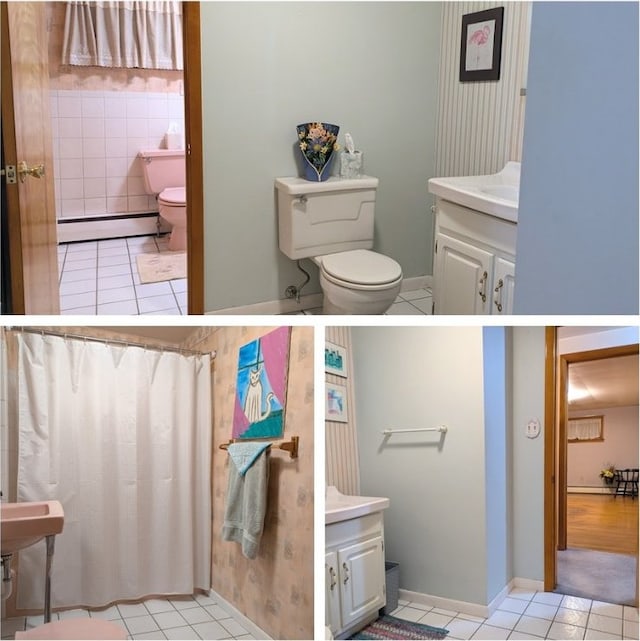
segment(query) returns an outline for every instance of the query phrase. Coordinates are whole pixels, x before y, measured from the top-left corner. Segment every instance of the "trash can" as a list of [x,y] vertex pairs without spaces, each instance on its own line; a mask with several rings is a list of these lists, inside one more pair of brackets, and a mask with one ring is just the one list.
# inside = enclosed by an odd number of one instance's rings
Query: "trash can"
[[386,601],[386,606],[380,610],[382,614],[391,614],[398,606],[399,578],[399,564],[392,562],[385,562]]

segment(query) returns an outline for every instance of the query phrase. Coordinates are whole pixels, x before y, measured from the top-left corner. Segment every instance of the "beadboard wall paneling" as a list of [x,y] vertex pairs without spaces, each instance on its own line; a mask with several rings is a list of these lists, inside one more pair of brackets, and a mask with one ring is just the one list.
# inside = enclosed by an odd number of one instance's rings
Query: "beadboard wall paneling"
[[326,327],[326,340],[337,345],[344,347],[347,351],[348,359],[347,378],[325,373],[325,381],[329,383],[344,385],[347,389],[348,422],[344,423],[329,421],[325,421],[326,439],[326,485],[333,485],[341,492],[345,494],[358,495],[360,491],[360,478],[356,428],[355,401],[353,391],[353,366],[351,348],[350,327]]
[[[436,148],[436,176],[478,175],[498,172],[508,160],[521,160],[524,119],[525,97],[520,96],[520,89],[526,87],[526,73],[528,57],[531,6],[529,2],[443,2],[438,117]],[[504,5],[503,36],[500,81],[459,82],[461,26],[463,15],[491,8]]]

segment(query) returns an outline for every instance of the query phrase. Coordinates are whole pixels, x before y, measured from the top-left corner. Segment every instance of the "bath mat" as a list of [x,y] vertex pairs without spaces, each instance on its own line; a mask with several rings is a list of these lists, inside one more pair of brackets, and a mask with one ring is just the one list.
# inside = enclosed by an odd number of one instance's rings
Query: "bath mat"
[[140,280],[142,284],[160,282],[175,279],[186,278],[187,272],[186,252],[182,251],[176,252],[165,252],[149,254],[139,254],[136,259]]
[[444,639],[448,633],[447,629],[433,627],[425,624],[416,623],[388,615],[384,615],[350,638],[353,639],[390,639],[433,640]]

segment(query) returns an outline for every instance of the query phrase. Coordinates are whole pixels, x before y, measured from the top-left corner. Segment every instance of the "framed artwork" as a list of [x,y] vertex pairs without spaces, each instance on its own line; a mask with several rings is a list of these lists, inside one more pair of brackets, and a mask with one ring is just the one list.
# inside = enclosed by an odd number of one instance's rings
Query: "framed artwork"
[[239,349],[237,380],[232,431],[232,439],[278,438],[282,436],[284,428],[283,422],[286,397],[289,356],[290,326],[278,328],[259,338],[243,346]]
[[499,80],[500,72],[504,7],[495,8],[469,14],[463,15],[462,19],[460,65],[460,82]]
[[348,422],[347,399],[347,391],[345,386],[328,383],[326,383],[326,394],[325,421]]
[[325,342],[325,372],[342,377],[347,377],[347,358],[346,349],[343,347],[329,342]]

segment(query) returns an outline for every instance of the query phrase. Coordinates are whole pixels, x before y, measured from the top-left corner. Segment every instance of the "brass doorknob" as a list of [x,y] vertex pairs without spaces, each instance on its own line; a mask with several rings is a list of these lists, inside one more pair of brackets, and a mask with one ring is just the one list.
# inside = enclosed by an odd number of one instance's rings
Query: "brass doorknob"
[[21,161],[18,165],[18,172],[21,182],[24,183],[26,176],[30,175],[36,178],[40,178],[44,176],[45,172],[44,164],[39,164],[29,168],[26,161]]

